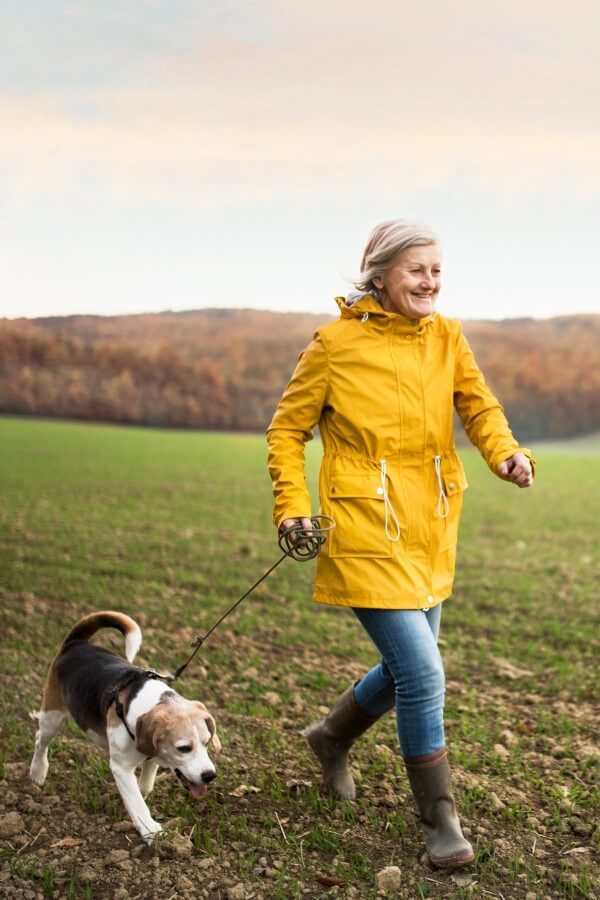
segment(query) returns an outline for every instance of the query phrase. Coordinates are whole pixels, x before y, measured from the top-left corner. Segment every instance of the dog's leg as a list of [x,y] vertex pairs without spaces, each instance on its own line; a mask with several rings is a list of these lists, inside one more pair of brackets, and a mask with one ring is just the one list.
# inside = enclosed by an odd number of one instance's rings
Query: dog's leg
[[152,791],[159,766],[159,763],[152,759],[146,759],[142,765],[138,783],[141,794],[145,797]]
[[153,836],[162,831],[162,825],[153,819],[141,793],[135,775],[136,762],[131,763],[130,754],[125,754],[116,749],[111,748],[110,766],[120,793],[126,808],[135,826],[146,843],[151,843]]
[[46,710],[42,709],[37,715],[39,724],[35,740],[35,748],[30,767],[30,777],[39,787],[43,786],[47,776],[49,766],[48,757],[48,746],[60,729],[68,715],[66,709],[54,709]]
[[37,715],[39,727],[36,734],[34,754],[30,766],[30,777],[37,785],[42,786],[46,779],[49,766],[48,759],[48,746],[60,729],[68,715],[63,699],[60,684],[56,674],[54,661],[48,671],[44,685],[40,710]]

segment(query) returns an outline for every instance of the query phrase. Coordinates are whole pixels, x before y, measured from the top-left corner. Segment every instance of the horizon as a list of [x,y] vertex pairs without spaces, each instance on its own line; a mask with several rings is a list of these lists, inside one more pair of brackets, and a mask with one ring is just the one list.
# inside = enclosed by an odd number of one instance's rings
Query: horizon
[[[216,307],[212,306],[181,309],[165,309],[161,310],[111,314],[107,313],[71,313],[55,315],[51,314],[39,316],[0,316],[0,321],[16,322],[23,321],[34,322],[40,319],[102,318],[120,318],[171,315],[184,315],[192,313],[219,312],[246,312],[273,315],[304,315],[319,318],[326,316],[335,320],[336,315],[306,310],[276,310],[254,307]],[[449,318],[458,318],[461,322],[486,323],[496,323],[526,321],[541,322],[559,319],[566,319],[600,317],[600,312],[577,312],[547,316],[517,316],[497,318],[483,318],[451,317],[436,309],[436,313]]]

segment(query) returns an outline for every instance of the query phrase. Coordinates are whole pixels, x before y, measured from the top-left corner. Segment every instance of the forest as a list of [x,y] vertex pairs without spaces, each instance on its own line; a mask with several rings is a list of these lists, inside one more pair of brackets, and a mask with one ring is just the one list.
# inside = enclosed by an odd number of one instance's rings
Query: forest
[[[299,353],[327,317],[297,313],[279,313],[251,310],[206,309],[193,311],[107,317],[85,316],[0,320],[0,413],[103,421],[165,427],[237,431],[261,431],[266,427]],[[564,438],[600,430],[600,316],[578,315],[544,320],[465,321],[463,327],[489,384],[503,403],[515,432],[521,441]]]

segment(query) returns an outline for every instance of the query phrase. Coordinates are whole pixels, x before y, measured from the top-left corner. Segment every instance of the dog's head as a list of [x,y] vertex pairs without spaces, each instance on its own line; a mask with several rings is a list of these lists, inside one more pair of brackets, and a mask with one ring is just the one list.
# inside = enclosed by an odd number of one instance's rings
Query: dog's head
[[221,743],[217,734],[214,720],[203,703],[187,700],[174,693],[167,693],[150,711],[138,718],[136,725],[135,746],[138,751],[148,757],[157,758],[163,767],[172,769],[183,785],[196,798],[206,795],[209,783],[216,777],[216,769],[207,752],[207,746],[211,741],[216,755],[221,752]]

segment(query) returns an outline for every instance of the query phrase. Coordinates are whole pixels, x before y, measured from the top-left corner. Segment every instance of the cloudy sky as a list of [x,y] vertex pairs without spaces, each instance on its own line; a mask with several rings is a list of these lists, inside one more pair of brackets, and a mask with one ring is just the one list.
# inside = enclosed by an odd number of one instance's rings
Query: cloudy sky
[[334,313],[333,295],[346,292],[371,227],[384,219],[405,216],[427,220],[442,237],[445,272],[440,310],[463,318],[541,317],[600,309],[597,242],[600,235],[600,71],[597,47],[600,7],[596,0],[430,0],[318,0],[84,0],[2,0],[0,16],[0,316],[134,312],[228,306]]

